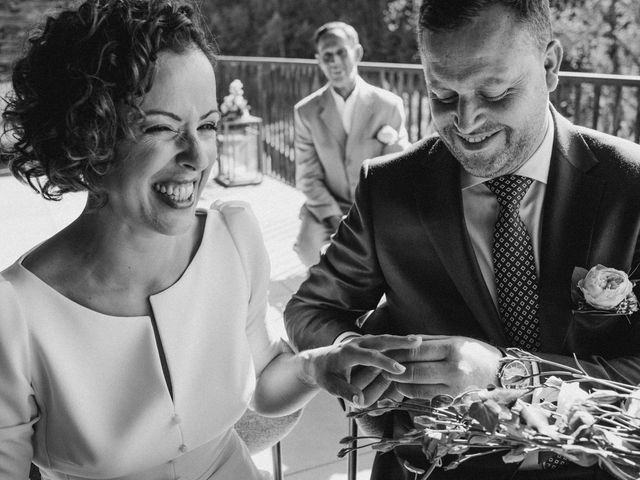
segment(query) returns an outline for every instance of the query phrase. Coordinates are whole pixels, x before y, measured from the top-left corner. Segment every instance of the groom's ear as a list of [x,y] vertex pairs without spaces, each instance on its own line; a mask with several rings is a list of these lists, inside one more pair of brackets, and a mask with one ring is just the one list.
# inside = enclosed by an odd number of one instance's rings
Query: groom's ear
[[553,39],[547,46],[544,55],[544,64],[547,89],[549,93],[555,90],[558,84],[559,78],[559,72],[563,54],[563,50],[561,44],[557,39]]

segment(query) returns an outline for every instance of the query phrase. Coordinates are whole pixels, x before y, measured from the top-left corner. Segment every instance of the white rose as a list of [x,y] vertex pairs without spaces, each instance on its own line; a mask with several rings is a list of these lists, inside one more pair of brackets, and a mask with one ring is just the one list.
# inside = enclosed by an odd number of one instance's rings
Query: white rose
[[582,292],[587,303],[597,309],[601,309],[610,310],[615,308],[632,293],[633,285],[625,272],[604,266],[599,264],[590,269],[585,278],[578,282],[578,286]]
[[399,137],[398,133],[394,128],[389,125],[385,125],[380,128],[376,135],[376,139],[385,145],[389,145],[393,144],[397,142]]

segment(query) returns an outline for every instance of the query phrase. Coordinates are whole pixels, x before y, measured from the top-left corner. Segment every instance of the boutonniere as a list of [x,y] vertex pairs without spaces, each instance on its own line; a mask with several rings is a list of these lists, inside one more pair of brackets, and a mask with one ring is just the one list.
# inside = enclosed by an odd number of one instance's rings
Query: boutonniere
[[396,143],[399,137],[398,132],[394,128],[389,125],[383,125],[378,131],[376,135],[376,139],[382,143],[386,145],[390,145]]
[[635,281],[629,279],[628,274],[623,271],[598,264],[589,270],[579,267],[575,268],[572,277],[572,298],[576,306],[576,312],[604,315],[630,315],[638,310],[638,300],[633,291]]

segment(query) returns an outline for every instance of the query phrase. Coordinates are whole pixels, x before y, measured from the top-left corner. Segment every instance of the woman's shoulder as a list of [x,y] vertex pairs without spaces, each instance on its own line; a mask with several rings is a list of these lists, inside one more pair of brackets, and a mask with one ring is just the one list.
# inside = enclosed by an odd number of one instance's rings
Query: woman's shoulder
[[19,290],[27,283],[25,273],[17,262],[12,265],[0,273],[0,328],[4,331],[9,331],[16,328],[18,324],[22,323],[23,318],[20,297],[18,294]]
[[74,277],[69,274],[69,266],[73,264],[73,256],[59,239],[57,234],[28,251],[18,259],[14,265],[17,274],[21,276],[26,276],[30,273],[47,284],[53,286],[63,283]]
[[217,200],[212,203],[209,209],[209,213],[222,219],[233,235],[242,234],[259,233],[260,231],[257,219],[254,214],[250,204],[243,200]]
[[225,200],[221,199],[217,199],[210,205],[209,210],[219,212],[225,215],[237,213],[242,212],[252,212],[251,205],[247,202],[242,200],[236,199]]
[[22,264],[22,262],[26,255],[25,254],[20,257],[11,265],[2,271],[0,271],[0,305],[10,296],[15,296],[15,290],[19,290],[28,280],[28,273]]
[[209,212],[210,221],[212,216],[219,218],[225,225],[244,263],[247,270],[261,269],[265,267],[268,268],[268,257],[264,243],[259,223],[249,203],[239,200],[216,200],[211,206]]

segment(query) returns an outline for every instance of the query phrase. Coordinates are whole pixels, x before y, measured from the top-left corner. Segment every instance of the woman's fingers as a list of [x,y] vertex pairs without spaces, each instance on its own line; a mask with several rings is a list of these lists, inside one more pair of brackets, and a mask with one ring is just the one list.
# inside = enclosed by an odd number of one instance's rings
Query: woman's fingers
[[360,407],[368,407],[378,401],[388,389],[391,383],[391,382],[381,375],[377,375],[366,387],[362,389],[361,402],[357,405]]
[[336,356],[335,361],[340,367],[349,370],[358,365],[378,368],[392,374],[397,374],[405,371],[405,367],[391,358],[376,350],[364,348],[356,345],[348,344],[342,347],[342,351]]
[[369,367],[356,366],[351,369],[351,372],[349,382],[358,388],[362,389],[366,387],[374,381],[378,377],[381,372],[379,368]]
[[362,390],[352,385],[342,377],[335,375],[333,375],[318,384],[329,393],[342,398],[347,401],[356,404],[360,404],[364,395],[363,394]]

